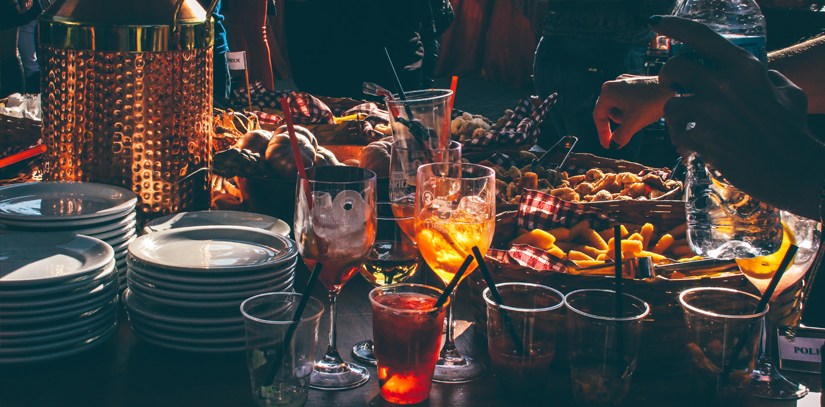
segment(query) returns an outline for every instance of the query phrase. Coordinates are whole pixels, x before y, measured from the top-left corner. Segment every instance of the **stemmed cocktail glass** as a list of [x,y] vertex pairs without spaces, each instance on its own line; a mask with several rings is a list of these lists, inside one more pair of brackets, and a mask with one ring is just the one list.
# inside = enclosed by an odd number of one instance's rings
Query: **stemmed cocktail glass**
[[306,169],[307,178],[298,177],[294,229],[299,251],[309,269],[313,269],[316,263],[324,265],[318,278],[328,290],[330,299],[330,322],[329,345],[325,356],[315,364],[310,383],[311,388],[323,390],[336,390],[357,387],[369,381],[369,373],[363,366],[343,361],[336,348],[336,318],[337,298],[343,285],[354,275],[366,259],[374,243],[376,232],[376,174],[363,168],[336,166],[323,166]]
[[[492,169],[479,165],[455,163],[434,163],[420,166],[417,173],[415,207],[415,234],[422,257],[445,284],[449,283],[468,255],[472,255],[472,248],[476,245],[484,256],[492,242],[495,226],[495,174]],[[455,347],[452,308],[455,298],[454,289],[447,313],[447,338],[437,363],[433,380],[441,382],[466,382],[479,378],[485,371],[483,364],[461,355]],[[475,259],[463,278],[476,268]]]

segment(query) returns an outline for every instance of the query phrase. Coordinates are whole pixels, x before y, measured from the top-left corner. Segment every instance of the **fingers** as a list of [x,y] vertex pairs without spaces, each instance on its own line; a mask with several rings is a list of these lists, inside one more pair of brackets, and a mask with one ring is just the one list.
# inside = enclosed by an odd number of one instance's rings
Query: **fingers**
[[719,63],[728,63],[733,62],[745,56],[751,57],[749,53],[743,49],[735,45],[705,25],[694,21],[678,17],[670,16],[665,16],[655,25],[650,27],[655,31],[660,34],[683,43],[691,47],[703,56]]
[[699,63],[681,56],[674,56],[662,67],[659,73],[659,84],[661,89],[667,91],[672,91],[678,89],[677,84],[684,88],[690,89],[695,91],[701,89],[711,86],[715,87],[713,71]]
[[610,117],[612,106],[608,104],[605,98],[600,97],[597,101],[593,114],[593,118],[595,123],[600,143],[605,149],[609,148],[610,143],[612,136],[610,125]]
[[667,101],[664,107],[664,113],[672,143],[683,156],[687,155],[691,152],[699,152],[703,149],[708,132],[704,126],[702,121],[696,122],[697,118],[702,118],[707,116],[707,102],[695,97],[689,98],[672,98]]
[[648,123],[643,123],[639,116],[631,117],[612,132],[612,141],[618,144],[620,148],[625,146],[637,132],[643,129]]
[[785,97],[800,112],[808,112],[808,98],[804,91],[780,73],[773,70],[768,70],[768,79],[775,85],[781,95]]

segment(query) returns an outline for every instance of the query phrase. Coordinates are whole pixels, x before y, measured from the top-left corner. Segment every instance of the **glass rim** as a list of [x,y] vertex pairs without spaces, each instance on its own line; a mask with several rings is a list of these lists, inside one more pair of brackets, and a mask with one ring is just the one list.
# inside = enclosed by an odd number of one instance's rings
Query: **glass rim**
[[[414,220],[414,216],[401,216],[401,217],[393,215],[394,216],[387,216],[377,215],[377,220],[389,221],[402,220]],[[379,205],[389,205],[391,209],[393,203],[389,201],[383,201],[381,202],[376,202],[376,207]]]
[[770,309],[770,304],[767,304],[765,310],[758,314],[735,315],[723,314],[705,310],[689,304],[685,301],[684,297],[695,292],[704,291],[708,291],[725,292],[733,294],[741,294],[756,299],[757,303],[762,300],[761,298],[753,294],[731,288],[719,287],[696,287],[681,292],[678,298],[681,306],[695,313],[710,317],[743,320],[760,318],[768,313]]
[[427,314],[436,310],[445,309],[446,306],[451,303],[450,299],[438,308],[433,307],[431,308],[421,310],[417,309],[414,310],[410,309],[400,309],[392,307],[376,302],[373,293],[390,288],[405,287],[415,287],[424,288],[435,291],[440,295],[443,294],[443,290],[422,284],[410,283],[395,283],[397,284],[392,284],[376,287],[369,292],[368,296],[372,305],[376,306],[376,305],[384,309],[396,312],[412,314]]
[[[292,320],[282,321],[277,321],[264,319],[253,316],[246,312],[244,308],[247,303],[256,299],[263,297],[281,297],[294,296],[303,297],[305,294],[293,292],[272,292],[268,293],[262,293],[246,299],[240,304],[240,310],[243,317],[247,320],[269,325],[288,325],[296,323]],[[320,307],[320,311],[307,317],[306,314],[302,315],[300,322],[306,322],[318,319],[323,315],[325,308],[322,302],[315,297],[309,296],[309,301],[315,301]]]
[[644,307],[644,311],[638,315],[627,317],[618,318],[592,314],[578,309],[569,304],[568,298],[573,295],[589,292],[611,293],[615,295],[616,291],[605,289],[582,289],[573,291],[564,296],[564,303],[566,308],[578,314],[591,318],[605,321],[630,322],[641,320],[650,314],[650,307],[647,302],[633,295],[623,292],[622,295],[640,302]]
[[[423,164],[417,169],[417,174],[421,174],[426,177],[435,178],[461,180],[478,180],[490,178],[491,175],[495,179],[495,171],[489,167],[477,164],[459,162],[455,163],[450,162],[448,163],[433,163]],[[461,166],[462,168],[467,167],[475,167],[484,169],[488,174],[483,176],[461,177],[454,177],[423,174],[422,169],[436,165],[443,166]]]
[[487,298],[491,296],[491,291],[489,287],[486,287],[482,293],[482,297],[488,305],[492,305],[504,310],[525,313],[535,313],[551,311],[561,308],[564,304],[564,295],[559,291],[551,287],[539,284],[518,282],[512,282],[508,283],[500,283],[495,285],[498,290],[499,287],[514,286],[534,287],[546,289],[558,295],[561,299],[558,304],[550,307],[538,308],[521,308],[497,304],[493,298]]
[[[316,184],[336,185],[347,184],[357,184],[368,183],[371,181],[376,181],[377,177],[376,173],[368,169],[360,167],[355,167],[343,166],[346,168],[364,171],[365,175],[369,175],[369,177],[362,180],[344,181],[328,181],[314,180],[307,177],[303,177],[300,172],[296,175],[298,180],[305,180],[311,183]],[[321,166],[319,167],[307,167],[304,169],[312,169],[323,168],[327,167],[331,168],[340,167],[338,166]]]
[[[457,151],[461,151],[463,148],[460,142],[454,140],[450,140],[450,147],[446,149],[436,149],[430,150],[436,152],[441,152],[445,151],[450,152]],[[392,148],[405,151],[424,151],[420,148],[414,148],[402,147],[395,144],[401,144],[394,140],[392,144]]]
[[[401,100],[398,93],[392,93],[394,100],[390,100],[385,95],[384,99],[386,103],[408,104],[413,103],[428,102],[432,102],[442,98],[448,97],[453,95],[453,91],[449,89],[422,89],[424,90],[419,90],[404,92],[404,94],[407,100]],[[420,95],[424,95],[429,93],[435,94],[433,95],[435,96],[410,99],[412,97],[416,97]]]

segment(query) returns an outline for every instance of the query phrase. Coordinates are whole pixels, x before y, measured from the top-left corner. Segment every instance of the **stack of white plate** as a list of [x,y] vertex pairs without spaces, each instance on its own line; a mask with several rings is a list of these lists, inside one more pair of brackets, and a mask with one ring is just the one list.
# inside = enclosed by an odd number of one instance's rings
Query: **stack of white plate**
[[59,233],[0,234],[0,326],[0,363],[21,363],[48,360],[80,352],[102,342],[114,333],[117,321],[118,297],[118,282],[113,249],[100,240],[79,235]]
[[239,306],[247,298],[265,292],[292,292],[295,266],[297,262],[297,248],[294,242],[276,233],[255,228],[234,226],[203,226],[167,230],[138,237],[128,248],[128,289],[123,296],[133,332],[148,342],[172,349],[203,352],[231,352],[243,350],[245,345],[243,320]]
[[291,230],[289,225],[282,220],[265,215],[247,212],[222,210],[203,211],[183,212],[158,218],[151,221],[144,226],[143,231],[146,234],[167,230],[186,227],[219,225],[234,226],[247,226],[271,231],[284,236],[288,236]]
[[125,259],[127,246],[136,238],[136,217],[135,208],[137,201],[136,195],[128,190],[110,185],[91,183],[54,182],[31,182],[0,187],[0,225],[4,226],[2,234],[12,234],[18,232],[61,232],[85,235],[102,240],[114,248],[120,290],[126,287],[126,274]]

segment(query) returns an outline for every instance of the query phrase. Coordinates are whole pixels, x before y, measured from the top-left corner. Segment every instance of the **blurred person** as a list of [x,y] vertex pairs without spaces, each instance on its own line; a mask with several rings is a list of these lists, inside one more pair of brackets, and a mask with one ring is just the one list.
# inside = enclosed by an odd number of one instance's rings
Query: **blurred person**
[[[18,28],[18,39],[17,46],[23,69],[25,80],[25,93],[32,94],[36,94],[40,93],[40,68],[37,59],[37,28],[38,22],[36,19]],[[33,7],[39,7],[38,1],[34,1]]]
[[422,62],[422,79],[421,88],[428,89],[433,87],[435,73],[441,48],[441,34],[445,32],[450,26],[454,19],[454,12],[449,0],[428,0],[429,10],[429,15],[425,17],[421,23],[420,36],[423,48],[424,54]]
[[542,100],[556,91],[560,96],[556,106],[563,122],[558,126],[579,139],[576,150],[604,157],[636,161],[639,155],[642,142],[642,133],[635,137],[625,149],[619,150],[601,146],[596,139],[597,132],[592,119],[592,113],[603,83],[622,74],[644,74],[648,48],[655,35],[648,26],[647,20],[651,15],[671,13],[676,0],[630,0],[622,1],[600,0],[548,0],[549,8],[542,37],[536,50],[533,69],[536,91]]
[[32,0],[0,0],[0,99],[12,94],[25,92],[25,81],[22,64],[17,51],[18,33],[18,27],[35,20],[42,10],[38,6],[34,8]]
[[[231,79],[226,54],[229,50],[226,33],[223,23],[224,17],[221,13],[221,1],[219,0],[215,8],[212,13],[214,20],[213,68],[213,98],[217,106],[215,107],[224,108],[229,107],[229,100],[231,89]],[[201,5],[206,10],[210,6],[211,0],[199,0]]]

